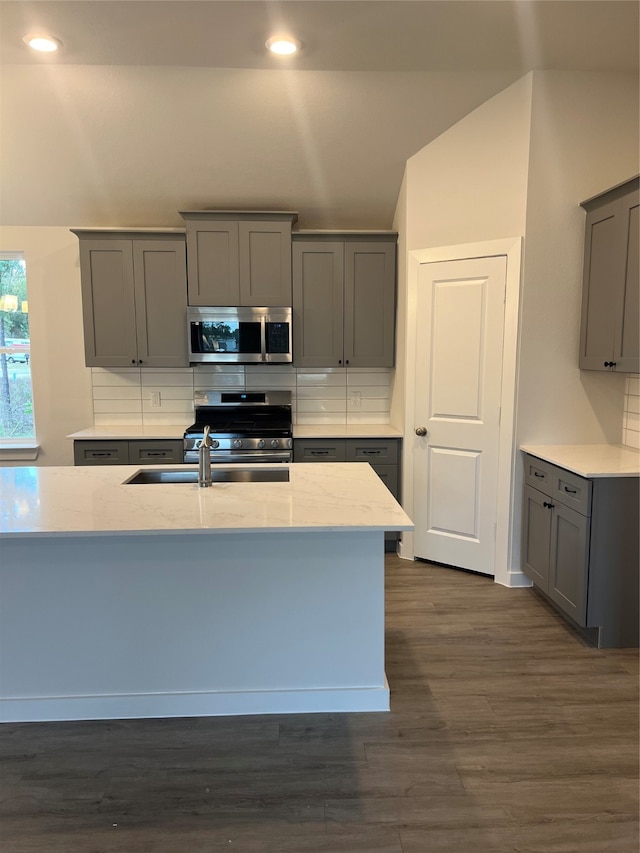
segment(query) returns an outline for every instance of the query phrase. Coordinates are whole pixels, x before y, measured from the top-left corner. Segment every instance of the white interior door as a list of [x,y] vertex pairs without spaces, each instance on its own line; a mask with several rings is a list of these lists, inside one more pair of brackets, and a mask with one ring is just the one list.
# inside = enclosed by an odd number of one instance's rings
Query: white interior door
[[415,416],[413,457],[414,463],[414,544],[415,556],[491,575],[495,574],[495,544],[498,476],[500,415],[506,283],[506,256],[420,264],[416,308]]

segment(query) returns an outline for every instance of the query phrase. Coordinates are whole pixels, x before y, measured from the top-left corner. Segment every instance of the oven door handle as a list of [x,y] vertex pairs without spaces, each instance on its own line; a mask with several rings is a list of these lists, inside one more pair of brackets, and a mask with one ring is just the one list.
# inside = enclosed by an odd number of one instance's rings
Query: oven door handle
[[[290,450],[275,451],[243,452],[228,452],[216,450],[210,450],[211,464],[252,464],[257,463],[292,462],[292,455]],[[198,461],[198,451],[185,451],[184,458],[184,463],[194,463]]]

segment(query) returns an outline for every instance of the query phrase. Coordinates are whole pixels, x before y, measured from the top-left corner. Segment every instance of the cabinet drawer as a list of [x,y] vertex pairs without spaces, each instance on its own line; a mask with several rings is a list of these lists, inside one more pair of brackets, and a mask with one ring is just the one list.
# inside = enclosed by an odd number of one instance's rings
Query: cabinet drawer
[[549,496],[552,496],[553,482],[553,474],[554,466],[549,463],[530,455],[525,454],[524,459],[524,475],[525,483]]
[[356,461],[359,462],[367,461],[373,464],[392,465],[398,465],[398,440],[356,439],[348,439],[346,442],[346,460],[350,462]]
[[116,465],[129,464],[129,442],[125,440],[118,440],[110,442],[98,441],[74,441],[74,464],[78,466],[89,465]]
[[182,440],[133,440],[129,442],[129,464],[159,464],[163,463],[178,464],[184,462],[184,449]]
[[552,497],[558,502],[575,510],[586,517],[591,515],[591,481],[563,469],[552,466]]
[[294,441],[294,462],[346,462],[346,457],[345,440],[327,439],[329,440],[316,439],[311,440]]

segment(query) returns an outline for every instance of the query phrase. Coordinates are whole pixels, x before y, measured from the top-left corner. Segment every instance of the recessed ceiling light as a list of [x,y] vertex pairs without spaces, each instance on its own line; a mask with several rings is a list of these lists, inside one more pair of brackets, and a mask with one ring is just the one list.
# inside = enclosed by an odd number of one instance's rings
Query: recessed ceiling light
[[268,39],[265,44],[270,51],[278,55],[291,55],[299,51],[301,47],[301,42],[289,36],[275,36]]
[[23,41],[30,47],[35,50],[41,52],[54,52],[62,47],[62,41],[55,37],[42,33],[32,33],[23,37]]

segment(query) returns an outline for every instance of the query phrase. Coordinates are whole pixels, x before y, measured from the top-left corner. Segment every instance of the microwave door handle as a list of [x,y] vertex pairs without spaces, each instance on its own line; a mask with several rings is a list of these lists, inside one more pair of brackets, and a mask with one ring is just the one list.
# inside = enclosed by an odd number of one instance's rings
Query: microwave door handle
[[265,362],[267,360],[266,353],[267,350],[266,345],[266,319],[265,315],[260,317],[261,333],[261,361]]

